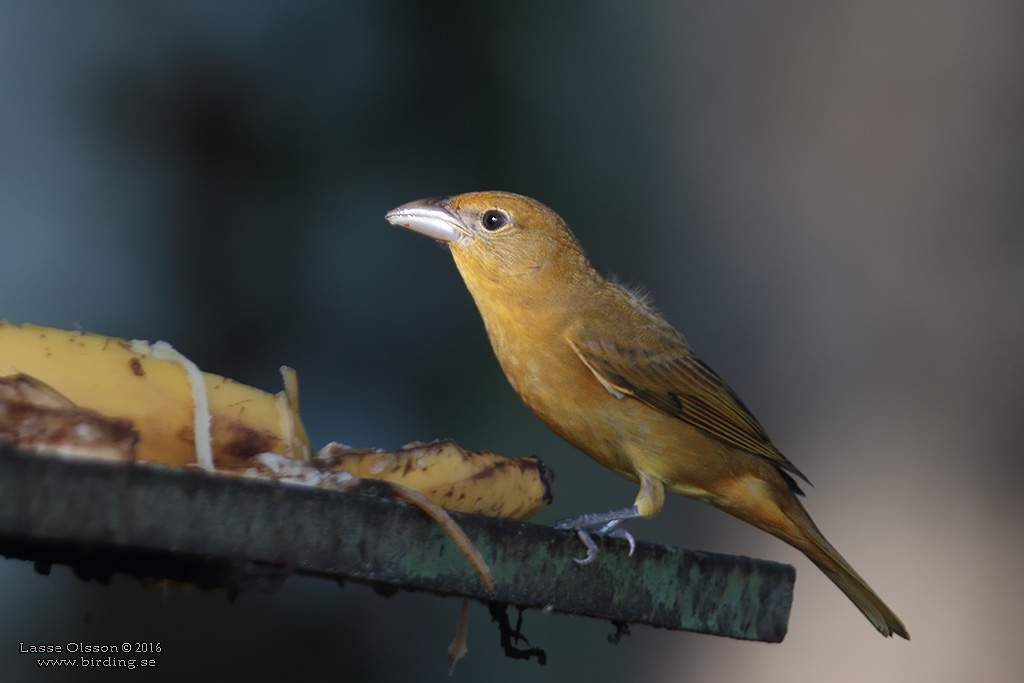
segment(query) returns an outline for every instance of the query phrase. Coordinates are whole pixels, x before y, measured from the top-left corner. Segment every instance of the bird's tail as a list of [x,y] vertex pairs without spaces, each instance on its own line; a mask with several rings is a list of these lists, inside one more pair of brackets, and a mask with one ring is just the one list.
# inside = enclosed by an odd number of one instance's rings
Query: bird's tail
[[895,634],[909,640],[910,638],[907,630],[899,618],[867,584],[841,555],[824,537],[797,501],[797,509],[788,511],[790,519],[801,532],[799,536],[785,539],[800,550],[826,574],[847,596],[876,628],[879,632],[888,637]]

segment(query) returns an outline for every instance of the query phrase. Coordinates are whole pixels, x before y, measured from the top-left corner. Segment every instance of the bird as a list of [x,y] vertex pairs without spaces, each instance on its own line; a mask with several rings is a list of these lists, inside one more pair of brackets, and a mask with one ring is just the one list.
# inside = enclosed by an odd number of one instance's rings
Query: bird
[[386,213],[387,222],[427,235],[447,246],[483,320],[493,351],[508,381],[526,406],[556,434],[603,466],[641,486],[633,506],[607,512],[586,514],[560,521],[556,528],[575,529],[587,546],[587,562],[598,552],[589,532],[624,537],[633,548],[633,538],[621,525],[629,519],[654,517],[662,510],[666,491],[708,503],[798,548],[829,577],[884,636],[898,635],[909,640],[909,632],[897,616],[825,538],[800,502],[800,481],[810,482],[773,444],[764,429],[732,389],[692,351],[684,335],[662,318],[641,295],[598,273],[564,219],[541,202],[510,192],[486,191],[408,202]]

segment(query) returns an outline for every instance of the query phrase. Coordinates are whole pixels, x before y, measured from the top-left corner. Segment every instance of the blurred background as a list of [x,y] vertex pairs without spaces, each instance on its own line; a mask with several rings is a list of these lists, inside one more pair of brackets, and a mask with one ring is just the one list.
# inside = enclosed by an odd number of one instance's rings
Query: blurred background
[[[699,549],[752,555],[793,563],[799,573],[788,638],[777,646],[638,627],[616,647],[606,642],[609,623],[528,611],[524,633],[550,656],[547,666],[504,659],[484,606],[472,605],[469,654],[455,673],[459,680],[610,680],[911,681],[1011,680],[1024,668],[1019,424],[1024,380],[1024,201],[1024,7],[1010,3],[769,3],[752,1],[715,3],[249,2],[0,3],[0,318],[117,336],[169,341],[204,368],[276,392],[283,362],[299,370],[306,424],[314,441],[393,448],[411,440],[451,437],[467,448],[544,457],[556,472],[555,503],[537,521],[628,505],[637,491],[550,434],[520,403],[499,372],[475,308],[444,248],[383,221],[385,211],[410,199],[498,188],[535,196],[562,213],[600,270],[649,289],[655,303],[750,406],[783,451],[815,482],[806,503],[821,528],[905,621],[914,639],[908,643],[882,639],[838,590],[797,551],[706,506],[672,498],[659,518],[632,526],[637,537]],[[108,680],[110,670],[39,672],[17,643],[162,641],[152,681],[227,677],[233,680],[444,680],[458,601],[407,592],[384,599],[365,586],[295,578],[273,596],[147,590],[125,578],[106,586],[82,583],[62,566],[41,577],[26,562],[0,560],[0,668],[10,680]]]

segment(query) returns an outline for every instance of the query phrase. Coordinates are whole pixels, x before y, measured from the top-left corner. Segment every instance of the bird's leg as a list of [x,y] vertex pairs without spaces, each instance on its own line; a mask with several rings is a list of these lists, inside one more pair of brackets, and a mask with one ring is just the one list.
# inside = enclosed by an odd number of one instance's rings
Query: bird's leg
[[583,514],[558,520],[555,524],[555,528],[562,530],[582,527],[592,530],[596,530],[613,523],[617,526],[621,522],[641,516],[637,507],[634,505],[629,507],[605,512]]
[[560,520],[555,525],[555,529],[575,529],[579,538],[587,548],[586,557],[574,559],[578,564],[587,564],[593,561],[599,552],[597,546],[589,532],[620,538],[627,541],[630,547],[629,556],[635,551],[635,539],[628,531],[619,527],[626,521],[640,517],[653,517],[661,510],[664,500],[664,486],[662,482],[646,472],[638,471],[637,474],[641,487],[634,505],[630,507],[601,513],[585,514]]
[[555,524],[555,529],[574,529],[588,551],[583,558],[573,558],[578,564],[588,564],[596,558],[599,552],[596,544],[591,536],[591,532],[619,538],[627,541],[630,547],[629,556],[635,551],[635,539],[628,531],[619,527],[626,521],[641,516],[638,507],[635,505],[630,507],[606,512],[584,514],[560,520]]

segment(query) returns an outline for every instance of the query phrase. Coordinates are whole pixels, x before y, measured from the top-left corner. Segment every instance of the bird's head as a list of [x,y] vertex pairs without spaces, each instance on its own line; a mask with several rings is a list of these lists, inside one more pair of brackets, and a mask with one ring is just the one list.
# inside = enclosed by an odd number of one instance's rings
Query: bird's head
[[563,286],[580,277],[592,278],[593,271],[580,245],[560,216],[542,203],[524,196],[505,192],[489,191],[463,194],[445,198],[420,200],[405,204],[387,212],[386,219],[391,223],[417,231],[447,244],[468,287],[475,297],[487,293],[514,293],[523,299],[533,299],[547,288]]

